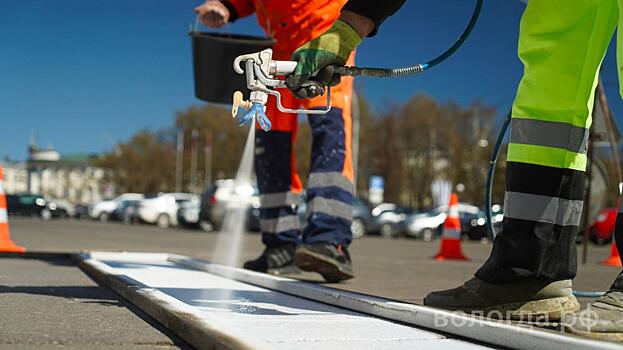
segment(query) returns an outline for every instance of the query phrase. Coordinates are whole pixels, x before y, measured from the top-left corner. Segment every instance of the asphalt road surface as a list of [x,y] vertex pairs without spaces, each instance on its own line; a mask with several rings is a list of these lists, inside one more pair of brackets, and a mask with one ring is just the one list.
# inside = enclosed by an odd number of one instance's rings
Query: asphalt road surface
[[[107,289],[100,287],[74,266],[62,261],[46,261],[4,258],[0,260],[0,348],[36,349],[44,345],[49,348],[184,348],[186,345]],[[387,239],[379,237],[365,237],[354,242],[350,249],[357,278],[329,286],[417,303],[430,291],[455,287],[471,277],[488,255],[491,245],[470,242],[463,244],[464,253],[470,261],[437,262],[431,258],[438,250],[439,241],[429,243],[408,239]],[[49,220],[10,218],[12,240],[31,251],[54,252],[78,252],[82,250],[155,252],[175,253],[210,260],[221,260],[226,254],[219,254],[216,247],[220,234],[180,228],[161,229],[151,225],[126,225],[119,223],[103,223],[84,220]],[[608,256],[610,248],[590,245],[587,264],[580,265],[575,290],[591,291],[607,289],[618,272],[617,268],[600,266],[597,262]],[[263,249],[258,233],[245,233],[242,237],[238,266],[242,261],[258,256]],[[306,274],[296,277],[307,280],[322,282],[320,275]]]

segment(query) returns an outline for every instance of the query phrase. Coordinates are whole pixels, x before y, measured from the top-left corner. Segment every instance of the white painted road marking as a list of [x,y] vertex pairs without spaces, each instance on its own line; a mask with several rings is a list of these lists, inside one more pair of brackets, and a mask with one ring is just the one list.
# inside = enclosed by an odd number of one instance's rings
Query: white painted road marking
[[182,267],[166,260],[152,259],[140,259],[140,255],[107,254],[98,261],[107,266],[108,273],[128,278],[174,298],[188,305],[197,315],[216,320],[228,329],[235,329],[238,335],[243,334],[249,339],[265,343],[269,348],[282,349],[466,349],[486,349],[485,347],[456,339],[449,339],[443,335],[332,306],[221,277],[202,271]]

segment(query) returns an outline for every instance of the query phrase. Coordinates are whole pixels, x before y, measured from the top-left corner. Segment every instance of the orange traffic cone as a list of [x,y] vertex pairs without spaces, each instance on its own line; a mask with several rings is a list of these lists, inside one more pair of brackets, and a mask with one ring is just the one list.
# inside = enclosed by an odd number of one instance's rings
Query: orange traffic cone
[[441,238],[441,245],[439,253],[434,258],[439,261],[444,260],[467,260],[469,259],[462,254],[461,243],[461,226],[457,207],[458,201],[458,197],[455,193],[451,193],[448,214],[448,215],[443,225],[443,230]]
[[600,262],[601,265],[613,266],[618,267],[622,267],[621,258],[620,258],[616,243],[613,241],[611,252],[610,256],[606,259]]
[[3,183],[3,173],[1,165],[0,168],[0,252],[12,252],[21,253],[25,252],[25,248],[16,245],[11,241],[10,236],[9,228],[6,196],[4,192]]

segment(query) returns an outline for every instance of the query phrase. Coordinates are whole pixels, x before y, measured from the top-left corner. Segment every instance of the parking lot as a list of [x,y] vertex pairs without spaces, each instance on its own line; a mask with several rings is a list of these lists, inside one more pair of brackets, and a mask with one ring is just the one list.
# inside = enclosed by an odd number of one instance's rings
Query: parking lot
[[[405,238],[394,239],[366,236],[353,242],[351,251],[353,258],[356,278],[333,286],[339,288],[419,303],[429,291],[453,287],[469,278],[488,255],[491,245],[464,241],[463,250],[469,261],[455,261],[439,262],[430,258],[437,252],[439,241],[427,242]],[[15,242],[26,247],[29,251],[76,252],[83,250],[158,252],[176,253],[210,260],[218,255],[214,251],[219,234],[181,228],[161,229],[152,225],[129,225],[113,222],[103,223],[89,220],[55,219],[46,221],[34,218],[10,218],[11,234]],[[590,244],[587,265],[580,264],[575,286],[577,290],[605,290],[618,272],[616,268],[600,266],[597,262],[608,256],[611,246],[595,246]],[[245,260],[256,257],[263,249],[258,233],[245,233],[242,238],[238,266]],[[321,282],[321,277],[313,274],[303,274],[300,278]],[[579,246],[579,259],[581,262],[581,246]]]

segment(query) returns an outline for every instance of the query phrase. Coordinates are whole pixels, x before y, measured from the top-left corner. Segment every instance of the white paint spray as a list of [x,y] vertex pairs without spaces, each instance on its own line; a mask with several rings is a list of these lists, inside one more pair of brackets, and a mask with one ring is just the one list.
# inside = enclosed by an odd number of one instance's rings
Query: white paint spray
[[[234,183],[234,192],[227,203],[226,213],[213,254],[213,260],[228,266],[235,266],[238,262],[240,251],[242,236],[246,230],[247,213],[254,190],[252,179],[254,154],[255,132],[255,118],[249,128],[248,135],[242,155],[241,160]],[[219,299],[226,303],[232,303],[239,302],[239,300],[231,300],[234,296],[227,292],[223,292]]]

